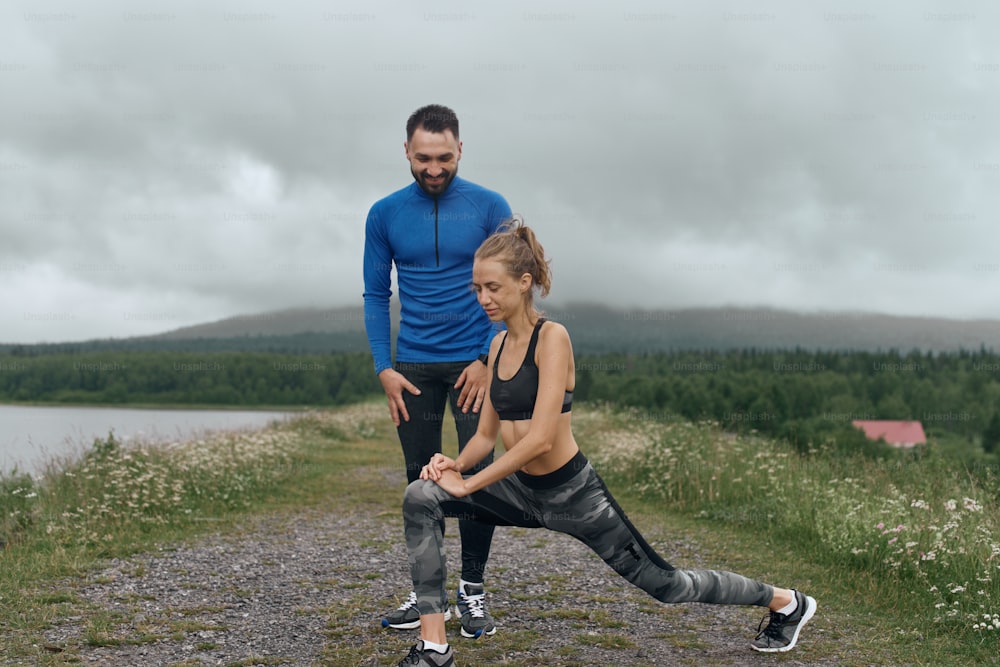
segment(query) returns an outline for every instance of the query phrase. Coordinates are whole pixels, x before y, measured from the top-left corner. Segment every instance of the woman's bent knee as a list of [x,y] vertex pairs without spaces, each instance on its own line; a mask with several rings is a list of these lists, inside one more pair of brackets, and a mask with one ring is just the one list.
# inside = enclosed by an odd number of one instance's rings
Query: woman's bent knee
[[439,488],[435,482],[428,480],[416,480],[408,485],[404,493],[403,507],[404,513],[418,511],[424,511],[439,504],[435,496],[435,491]]

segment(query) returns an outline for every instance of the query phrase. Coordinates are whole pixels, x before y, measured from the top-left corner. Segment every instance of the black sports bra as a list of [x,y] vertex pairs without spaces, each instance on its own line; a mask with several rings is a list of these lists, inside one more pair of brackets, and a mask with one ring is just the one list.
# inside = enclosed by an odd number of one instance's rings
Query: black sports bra
[[[541,317],[533,330],[521,367],[509,380],[500,380],[498,372],[499,361],[506,339],[506,332],[494,360],[493,376],[490,388],[490,397],[492,405],[501,420],[526,420],[532,417],[538,389],[538,369],[534,360],[536,344],[541,326],[547,321]],[[565,413],[571,410],[574,391],[565,391],[561,412]]]

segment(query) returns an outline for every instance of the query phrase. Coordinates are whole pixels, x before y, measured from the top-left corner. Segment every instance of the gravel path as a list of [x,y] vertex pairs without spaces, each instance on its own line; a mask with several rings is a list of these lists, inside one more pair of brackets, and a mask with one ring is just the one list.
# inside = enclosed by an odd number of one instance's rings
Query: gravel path
[[[394,513],[373,514],[362,510],[309,511],[252,519],[233,535],[210,535],[191,542],[112,562],[83,581],[64,581],[90,609],[63,619],[46,634],[47,650],[80,664],[125,667],[175,665],[395,665],[416,638],[416,632],[384,631],[377,624],[379,614],[394,608],[409,586],[400,517]],[[781,657],[755,654],[748,646],[763,610],[703,605],[662,605],[626,583],[572,538],[546,531],[500,528],[497,532],[488,575],[488,608],[499,618],[498,636],[475,642],[458,637],[454,620],[449,626],[459,665],[682,665],[843,664],[816,657],[831,652],[820,611],[798,650]],[[687,566],[701,566],[697,546],[651,532],[646,535],[664,557]],[[453,521],[448,522],[451,579],[456,577],[459,546]],[[485,652],[503,633],[520,637],[500,656]],[[102,618],[100,643],[87,633]]]

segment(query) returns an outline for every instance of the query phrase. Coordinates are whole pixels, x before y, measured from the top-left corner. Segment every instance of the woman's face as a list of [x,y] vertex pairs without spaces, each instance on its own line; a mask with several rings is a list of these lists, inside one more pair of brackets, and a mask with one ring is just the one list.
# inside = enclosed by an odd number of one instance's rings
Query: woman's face
[[496,258],[476,258],[474,262],[472,286],[476,293],[478,301],[491,321],[503,321],[525,310],[525,295],[531,287],[531,274],[524,273],[519,279],[514,277],[508,272],[505,264]]

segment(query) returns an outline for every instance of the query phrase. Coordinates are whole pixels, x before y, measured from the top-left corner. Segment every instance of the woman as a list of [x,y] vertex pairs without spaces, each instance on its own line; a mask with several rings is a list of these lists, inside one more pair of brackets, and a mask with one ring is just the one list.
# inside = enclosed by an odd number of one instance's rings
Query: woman
[[[474,258],[473,283],[480,304],[493,322],[503,321],[507,329],[492,341],[489,356],[489,389],[483,403],[477,432],[455,460],[437,453],[405,492],[403,508],[406,540],[420,618],[421,638],[400,665],[454,666],[455,662],[445,634],[445,612],[447,608],[445,557],[440,524],[444,516],[460,516],[498,525],[550,528],[581,540],[626,579],[665,603],[693,602],[761,606],[770,609],[769,623],[750,644],[754,650],[766,652],[787,651],[795,646],[800,630],[816,611],[816,600],[797,591],[775,587],[726,571],[678,569],[662,560],[635,529],[578,447],[571,430],[571,410],[575,380],[574,357],[568,331],[560,324],[546,321],[533,305],[533,290],[545,297],[551,285],[548,263],[532,229],[513,219],[481,245]],[[499,431],[506,451],[486,468],[471,476],[462,476],[491,451]]]

